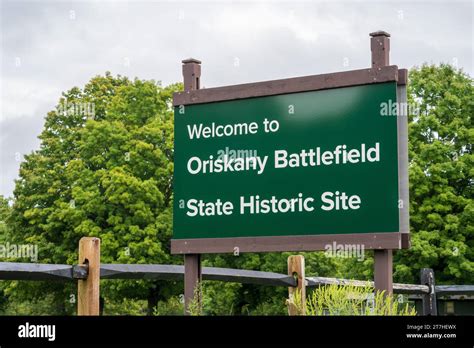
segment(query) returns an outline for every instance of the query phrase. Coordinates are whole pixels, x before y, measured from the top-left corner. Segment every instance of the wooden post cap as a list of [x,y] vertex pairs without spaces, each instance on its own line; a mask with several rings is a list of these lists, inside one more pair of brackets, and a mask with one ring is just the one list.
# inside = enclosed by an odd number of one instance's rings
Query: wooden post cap
[[181,63],[186,64],[194,63],[197,64],[201,64],[201,61],[194,58],[188,58],[181,61],[183,62]]
[[377,32],[373,32],[369,34],[372,37],[376,37],[383,36],[388,37],[392,36],[388,33],[384,31],[375,31]]

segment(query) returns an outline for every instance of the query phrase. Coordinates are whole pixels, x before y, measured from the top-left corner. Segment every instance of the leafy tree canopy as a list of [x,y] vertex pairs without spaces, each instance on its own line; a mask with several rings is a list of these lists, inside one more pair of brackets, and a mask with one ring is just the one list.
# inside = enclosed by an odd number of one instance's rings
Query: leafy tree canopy
[[474,212],[473,189],[474,159],[472,152],[472,145],[474,138],[473,116],[474,112],[474,90],[472,78],[448,65],[441,66],[427,65],[411,70],[409,77],[409,102],[419,109],[418,115],[412,113],[409,122],[409,152],[410,220],[412,235],[412,248],[400,253],[396,261],[396,276],[405,281],[418,282],[420,269],[424,267],[434,268],[437,280],[454,284],[474,283]]
[[[180,263],[183,259],[172,257],[169,252],[172,223],[173,117],[171,105],[172,92],[179,91],[182,85],[176,84],[163,88],[153,81],[131,80],[120,76],[114,77],[108,74],[94,78],[82,89],[76,87],[64,93],[55,110],[48,113],[41,139],[40,149],[26,156],[22,164],[14,193],[14,204],[11,210],[5,199],[0,200],[1,220],[9,222],[0,226],[4,241],[39,244],[39,262],[76,264],[78,240],[84,236],[96,236],[102,239],[101,257],[103,263]],[[474,267],[473,259],[474,247],[473,158],[472,154],[474,99],[472,78],[448,65],[426,65],[411,70],[408,88],[409,102],[421,111],[409,117],[410,204],[412,249],[397,252],[395,258],[395,281],[418,283],[420,268],[433,267],[438,282],[461,284],[473,283]],[[206,283],[204,288],[206,313],[211,314],[285,314],[286,289],[236,284]],[[103,281],[103,295],[123,303],[123,297],[148,300],[148,314],[156,307],[164,312],[175,312],[180,305],[177,297],[182,291],[182,283],[149,281],[115,281]],[[332,276],[369,280],[373,275],[373,257],[368,251],[363,261],[327,258],[321,253],[305,253],[307,275]],[[215,255],[205,258],[204,265],[241,268],[286,273],[286,258],[291,253],[268,253],[270,254]],[[74,284],[13,282],[0,290],[12,299],[27,295],[39,297],[47,291],[54,294],[54,313],[72,313],[75,305],[64,305],[74,291]]]
[[[173,130],[172,93],[182,88],[179,84],[163,88],[153,81],[131,80],[120,76],[114,77],[108,74],[94,78],[82,89],[74,88],[64,93],[55,110],[48,113],[43,131],[40,136],[41,144],[40,149],[25,157],[15,189],[12,222],[14,226],[16,240],[28,243],[35,243],[40,246],[39,261],[47,263],[76,263],[78,242],[82,236],[96,236],[101,238],[101,261],[105,263],[170,263],[169,243],[172,219]],[[115,289],[134,289],[128,295],[147,296],[158,288],[156,283],[136,282],[120,282],[109,285]]]

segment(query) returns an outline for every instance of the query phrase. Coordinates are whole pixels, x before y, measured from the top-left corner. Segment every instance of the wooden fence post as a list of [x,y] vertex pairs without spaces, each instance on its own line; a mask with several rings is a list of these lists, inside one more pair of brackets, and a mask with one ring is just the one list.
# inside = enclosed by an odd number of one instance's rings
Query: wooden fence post
[[[306,288],[305,269],[305,265],[304,256],[300,255],[293,255],[288,257],[288,275],[292,276],[296,276],[297,282],[297,287],[288,287],[289,294],[288,309],[288,313],[290,316],[299,315],[306,315]],[[295,292],[298,291],[300,294],[301,307],[299,309],[293,301]]]
[[81,280],[83,279],[78,280],[78,298],[77,315],[99,315],[99,308],[100,300],[99,302],[100,271],[100,239],[93,237],[84,237],[80,239],[79,246],[79,257],[78,264],[80,265],[84,264],[88,266],[88,274],[87,279]]
[[429,294],[423,294],[422,301],[423,315],[430,315],[437,316],[437,302],[435,288],[435,282],[434,273],[433,269],[423,268],[420,273],[421,284],[429,287]]

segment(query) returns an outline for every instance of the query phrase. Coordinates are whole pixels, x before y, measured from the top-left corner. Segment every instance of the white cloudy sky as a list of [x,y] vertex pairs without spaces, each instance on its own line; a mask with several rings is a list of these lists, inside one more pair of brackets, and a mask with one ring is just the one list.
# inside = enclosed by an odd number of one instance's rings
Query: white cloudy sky
[[391,33],[391,63],[407,68],[427,62],[456,64],[473,77],[473,1],[400,1],[396,0],[384,1],[182,1],[36,1],[0,0],[0,80],[0,194],[11,196],[22,156],[39,147],[38,138],[47,111],[52,109],[63,91],[75,86],[83,86],[91,77],[106,71],[131,77],[160,80],[165,84],[182,81],[180,60],[192,56],[203,61],[202,85],[208,87],[369,67],[370,60],[369,31],[384,30]]

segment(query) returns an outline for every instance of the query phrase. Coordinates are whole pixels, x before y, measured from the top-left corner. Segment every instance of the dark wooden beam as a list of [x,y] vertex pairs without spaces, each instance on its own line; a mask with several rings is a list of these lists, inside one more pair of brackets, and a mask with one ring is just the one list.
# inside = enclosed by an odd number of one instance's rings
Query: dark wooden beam
[[374,249],[402,249],[402,233],[395,232],[391,233],[379,233],[337,234],[333,235],[327,234],[319,235],[295,236],[244,237],[228,238],[183,239],[171,239],[171,253],[175,254],[216,253],[232,253],[237,247],[240,252],[267,252],[290,251],[310,251],[325,250],[326,246],[334,242],[341,244],[355,244],[364,245],[365,250]]
[[[303,92],[321,90],[335,88],[355,86],[394,81],[398,81],[398,77],[399,71],[397,66],[382,67],[324,74],[267,81],[228,86],[193,90],[186,90],[183,92],[174,93],[173,106],[198,104],[205,103],[229,100],[241,99],[265,96]],[[188,75],[188,79],[192,81],[193,77]],[[194,85],[189,82],[185,87],[190,86]],[[187,74],[192,74],[190,70]]]

